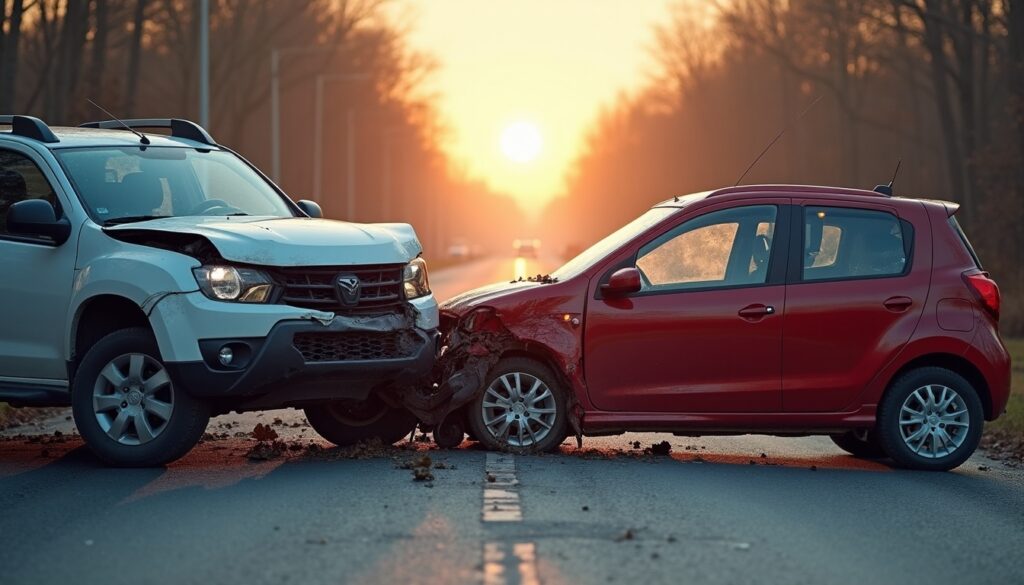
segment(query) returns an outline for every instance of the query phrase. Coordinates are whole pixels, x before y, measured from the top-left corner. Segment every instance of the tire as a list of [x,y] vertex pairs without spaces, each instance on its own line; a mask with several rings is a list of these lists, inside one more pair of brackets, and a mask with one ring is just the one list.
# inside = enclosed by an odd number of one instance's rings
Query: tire
[[[467,418],[471,436],[476,437],[487,449],[524,453],[546,452],[556,450],[566,436],[568,425],[567,399],[566,390],[548,367],[530,358],[513,357],[500,360],[490,372],[483,390],[467,407]],[[531,393],[535,401],[530,403]],[[534,386],[537,381],[541,386]]]
[[845,433],[831,435],[830,437],[835,444],[848,453],[858,458],[871,459],[885,458],[887,455],[880,443],[875,432],[871,430],[852,430]]
[[[909,371],[893,382],[879,405],[876,428],[879,441],[886,453],[900,466],[912,469],[938,471],[947,471],[964,463],[976,449],[980,439],[984,422],[983,406],[977,392],[966,379],[952,371],[938,367],[925,367]],[[918,433],[923,436],[923,441],[917,438]],[[942,409],[942,402],[947,402],[947,406]]]
[[164,368],[155,338],[149,330],[142,328],[130,328],[114,332],[101,339],[86,353],[78,367],[72,386],[72,407],[75,423],[86,444],[99,459],[110,465],[122,467],[147,467],[164,465],[182,457],[199,441],[208,424],[210,412],[207,404],[190,396],[185,390],[175,385]]
[[393,444],[411,433],[417,423],[416,417],[406,410],[392,408],[372,396],[364,402],[340,401],[307,407],[304,410],[308,421],[317,433],[335,445],[343,447],[353,445],[361,441],[377,438],[386,444]]

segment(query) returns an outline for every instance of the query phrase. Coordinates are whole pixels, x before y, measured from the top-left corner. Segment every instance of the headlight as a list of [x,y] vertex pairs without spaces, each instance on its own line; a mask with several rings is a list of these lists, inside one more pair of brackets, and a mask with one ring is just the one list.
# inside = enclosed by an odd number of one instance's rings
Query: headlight
[[416,258],[406,265],[403,273],[404,289],[406,299],[414,299],[430,294],[426,263],[422,258]]
[[220,265],[212,265],[192,269],[201,290],[208,297],[215,300],[251,303],[262,303],[268,300],[272,291],[272,284],[268,277],[258,270]]

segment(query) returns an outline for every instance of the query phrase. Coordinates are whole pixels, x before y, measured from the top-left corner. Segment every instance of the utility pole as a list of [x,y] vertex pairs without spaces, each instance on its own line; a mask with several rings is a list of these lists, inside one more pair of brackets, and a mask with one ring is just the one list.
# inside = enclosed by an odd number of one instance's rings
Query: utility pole
[[[364,81],[370,78],[368,74],[322,74],[317,77],[316,85],[314,121],[314,156],[313,183],[314,187],[313,198],[317,203],[321,202],[322,193],[323,141],[323,113],[324,89],[326,82],[349,82]],[[346,205],[346,220],[354,222],[356,209],[355,202],[356,198],[355,189],[356,170],[355,165],[355,108],[349,107],[346,113],[346,164],[347,168]]]
[[209,113],[209,9],[209,0],[200,0],[199,29],[199,51],[200,65],[199,94],[199,121],[201,126],[208,129],[210,124]]
[[334,53],[338,47],[287,47],[283,48],[272,48],[271,55],[271,149],[271,179],[279,185],[281,181],[281,135],[280,112],[280,78],[281,60],[283,56],[290,55],[325,53]]

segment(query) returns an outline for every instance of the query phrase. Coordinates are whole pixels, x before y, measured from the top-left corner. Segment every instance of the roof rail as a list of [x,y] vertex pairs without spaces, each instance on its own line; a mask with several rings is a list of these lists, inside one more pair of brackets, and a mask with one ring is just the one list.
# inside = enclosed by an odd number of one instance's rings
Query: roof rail
[[59,140],[56,135],[52,132],[45,122],[35,117],[19,115],[5,115],[0,117],[0,125],[10,125],[12,128],[11,133],[17,135],[37,140],[46,143],[57,143]]
[[764,185],[744,185],[724,188],[713,191],[706,197],[713,197],[738,193],[750,194],[761,193],[777,194],[781,192],[798,193],[816,193],[834,195],[847,195],[877,197],[887,196],[877,191],[839,187],[804,185],[766,184]]
[[208,132],[201,126],[188,120],[180,119],[171,119],[150,118],[146,119],[113,120],[86,122],[79,126],[85,128],[112,129],[139,128],[170,128],[172,136],[191,140],[213,146],[217,146],[216,142]]

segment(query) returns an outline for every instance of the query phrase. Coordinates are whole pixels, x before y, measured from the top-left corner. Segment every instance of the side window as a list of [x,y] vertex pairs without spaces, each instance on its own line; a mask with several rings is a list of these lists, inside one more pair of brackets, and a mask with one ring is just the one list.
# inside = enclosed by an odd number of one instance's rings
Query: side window
[[832,279],[841,279],[899,275],[903,274],[908,265],[910,245],[910,234],[904,234],[904,229],[899,219],[891,213],[872,210],[823,207],[806,207],[804,214],[804,231],[803,280],[808,281]]
[[0,236],[8,234],[6,219],[10,206],[20,201],[28,199],[44,199],[53,204],[59,215],[60,209],[56,197],[49,183],[39,168],[31,159],[17,152],[6,150],[0,150]]
[[729,286],[762,284],[766,282],[774,235],[777,210],[776,206],[762,205],[730,209],[712,212],[686,222],[646,245],[640,250],[636,264],[642,276],[642,291],[683,290]]

